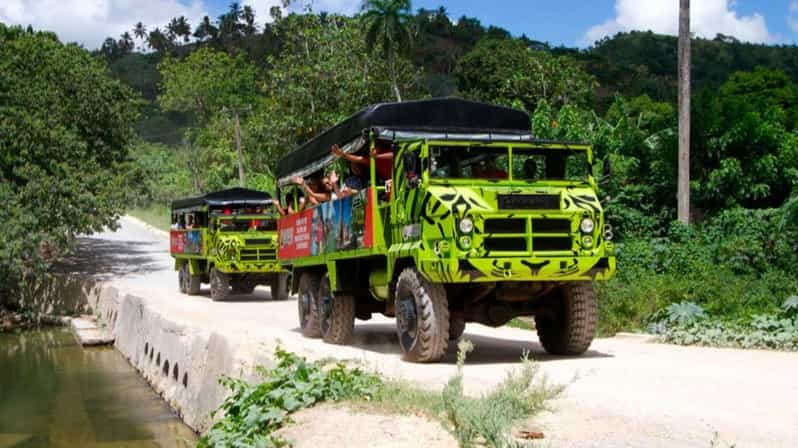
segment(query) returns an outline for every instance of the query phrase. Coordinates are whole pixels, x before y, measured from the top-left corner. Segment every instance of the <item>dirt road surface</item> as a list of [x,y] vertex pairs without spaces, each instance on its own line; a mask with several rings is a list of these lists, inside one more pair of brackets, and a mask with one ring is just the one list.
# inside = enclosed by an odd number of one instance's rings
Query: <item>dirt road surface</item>
[[[477,346],[466,362],[465,379],[467,393],[477,394],[500,382],[508,370],[518,366],[521,355],[527,350],[552,382],[569,383],[564,397],[555,403],[556,411],[538,418],[533,429],[545,432],[545,446],[604,447],[794,447],[798,446],[798,354],[776,352],[684,347],[650,343],[637,338],[596,339],[586,355],[572,358],[546,356],[533,332],[510,328],[494,329],[470,323],[464,335]],[[124,217],[119,231],[102,233],[82,240],[78,256],[85,265],[93,266],[92,274],[148,298],[148,304],[176,319],[229,335],[242,344],[255,345],[278,339],[284,347],[313,358],[329,356],[361,360],[386,375],[410,380],[427,387],[440,388],[455,371],[454,345],[441,363],[428,365],[411,364],[401,361],[392,320],[380,317],[356,324],[356,343],[351,347],[330,346],[318,340],[304,339],[298,331],[295,300],[272,302],[268,288],[259,288],[254,295],[220,303],[210,301],[206,284],[200,297],[180,295],[165,233],[156,232],[134,219]]]

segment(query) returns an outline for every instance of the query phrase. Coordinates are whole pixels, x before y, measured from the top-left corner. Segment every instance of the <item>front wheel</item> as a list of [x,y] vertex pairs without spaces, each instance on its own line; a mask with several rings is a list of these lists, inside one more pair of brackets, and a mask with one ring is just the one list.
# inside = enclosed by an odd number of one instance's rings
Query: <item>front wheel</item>
[[210,272],[211,297],[213,301],[223,301],[227,299],[230,293],[230,276],[218,270],[217,268],[213,267]]
[[270,283],[271,295],[272,300],[278,301],[282,301],[287,300],[289,295],[288,287],[288,283],[289,273],[281,273],[274,275]]
[[440,360],[445,354],[448,347],[449,335],[449,312],[446,291],[442,285],[429,282],[414,268],[405,268],[397,279],[395,298],[395,306],[399,341],[406,360],[413,362],[434,362]]
[[325,275],[322,279],[319,291],[319,295],[318,299],[321,335],[325,342],[334,344],[343,345],[349,343],[353,337],[355,314],[355,301],[353,296],[335,296],[331,290],[329,280],[329,275]]
[[551,312],[535,316],[535,323],[540,343],[548,353],[556,355],[567,355],[571,356],[583,354],[590,347],[596,331],[598,316],[598,307],[594,288],[591,282],[574,282],[563,285],[560,289],[560,293],[551,305]]
[[297,303],[300,327],[302,334],[306,337],[313,338],[317,338],[321,336],[319,320],[318,302],[317,297],[319,289],[319,283],[320,279],[318,275],[308,272],[303,272],[299,279]]

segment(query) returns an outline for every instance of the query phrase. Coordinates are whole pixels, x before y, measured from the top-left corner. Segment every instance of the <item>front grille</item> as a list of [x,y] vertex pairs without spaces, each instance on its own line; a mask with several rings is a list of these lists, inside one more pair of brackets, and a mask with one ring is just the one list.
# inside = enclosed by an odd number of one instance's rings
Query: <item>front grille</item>
[[272,248],[270,249],[242,249],[240,252],[240,261],[244,262],[247,261],[259,262],[262,261],[272,261],[276,260],[276,250]]
[[484,232],[488,234],[505,234],[509,233],[522,234],[526,233],[526,219],[485,219]]
[[572,242],[570,237],[535,237],[532,242],[533,246],[533,252],[546,251],[568,251],[572,250]]
[[513,195],[498,195],[498,207],[503,210],[507,209],[514,210],[560,210],[560,195],[527,195],[515,194]]
[[249,246],[262,245],[272,245],[274,241],[270,238],[254,238],[252,239],[246,239],[245,241],[245,245]]
[[508,252],[523,252],[527,251],[526,238],[486,238],[484,241],[484,247],[487,251]]
[[532,231],[535,233],[570,233],[571,229],[571,221],[566,219],[532,219]]

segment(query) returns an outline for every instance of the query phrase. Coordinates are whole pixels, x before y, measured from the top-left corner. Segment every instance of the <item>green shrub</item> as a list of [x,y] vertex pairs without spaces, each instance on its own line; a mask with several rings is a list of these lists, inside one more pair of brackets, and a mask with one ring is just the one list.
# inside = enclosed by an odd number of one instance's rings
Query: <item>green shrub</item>
[[784,303],[779,311],[771,314],[757,314],[749,318],[725,319],[710,316],[697,304],[689,302],[671,305],[656,316],[656,320],[652,325],[652,329],[659,334],[662,341],[683,345],[699,345],[723,347],[768,349],[794,351],[798,350],[798,297],[791,297]]
[[610,334],[624,330],[642,330],[658,319],[657,314],[674,304],[692,302],[702,307],[709,315],[725,319],[749,319],[756,314],[770,314],[778,312],[783,301],[798,291],[798,232],[781,228],[781,211],[735,209],[724,212],[700,226],[685,226],[675,222],[662,237],[628,238],[617,244],[618,272],[616,278],[598,285],[600,316],[600,334]]
[[323,401],[337,401],[374,396],[382,382],[378,376],[355,369],[349,369],[340,363],[318,362],[308,362],[303,358],[278,348],[275,353],[276,366],[271,370],[262,369],[263,382],[254,386],[239,379],[223,378],[219,381],[232,392],[217,412],[225,414],[200,441],[199,447],[258,447],[285,446],[286,442],[273,436],[273,432],[290,420],[289,414]]

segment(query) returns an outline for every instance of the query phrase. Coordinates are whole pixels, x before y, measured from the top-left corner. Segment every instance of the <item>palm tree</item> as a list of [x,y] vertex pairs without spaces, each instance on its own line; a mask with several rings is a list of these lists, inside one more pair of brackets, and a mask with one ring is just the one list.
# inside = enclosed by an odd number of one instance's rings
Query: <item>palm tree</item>
[[120,35],[120,39],[118,43],[119,48],[122,54],[129,54],[134,49],[135,45],[132,36],[127,31]]
[[146,39],[148,35],[147,30],[144,24],[140,21],[135,24],[135,25],[132,31],[134,36],[142,42],[146,42]]
[[167,30],[166,36],[170,42],[170,43],[174,43],[178,34],[179,26],[177,18],[172,18],[166,26],[166,32]]
[[190,39],[191,35],[191,27],[188,21],[184,16],[180,16],[176,22],[176,32],[177,36],[182,36],[184,43],[188,43]]
[[244,20],[243,32],[245,36],[252,36],[257,32],[257,28],[255,24],[255,13],[252,7],[248,5],[245,5],[241,14],[241,18]]
[[169,40],[157,26],[154,30],[150,31],[147,40],[148,44],[150,48],[156,51],[163,51],[167,49],[169,44]]
[[413,37],[411,25],[412,16],[410,0],[366,0],[363,5],[364,16],[367,23],[366,42],[369,52],[379,45],[386,60],[393,91],[398,102],[402,102],[402,98],[398,86],[396,70],[396,60],[400,54],[408,52],[412,43]]
[[193,36],[203,42],[206,38],[214,39],[218,36],[218,29],[214,26],[209,17],[207,15],[203,17],[201,23],[197,27],[194,33]]

